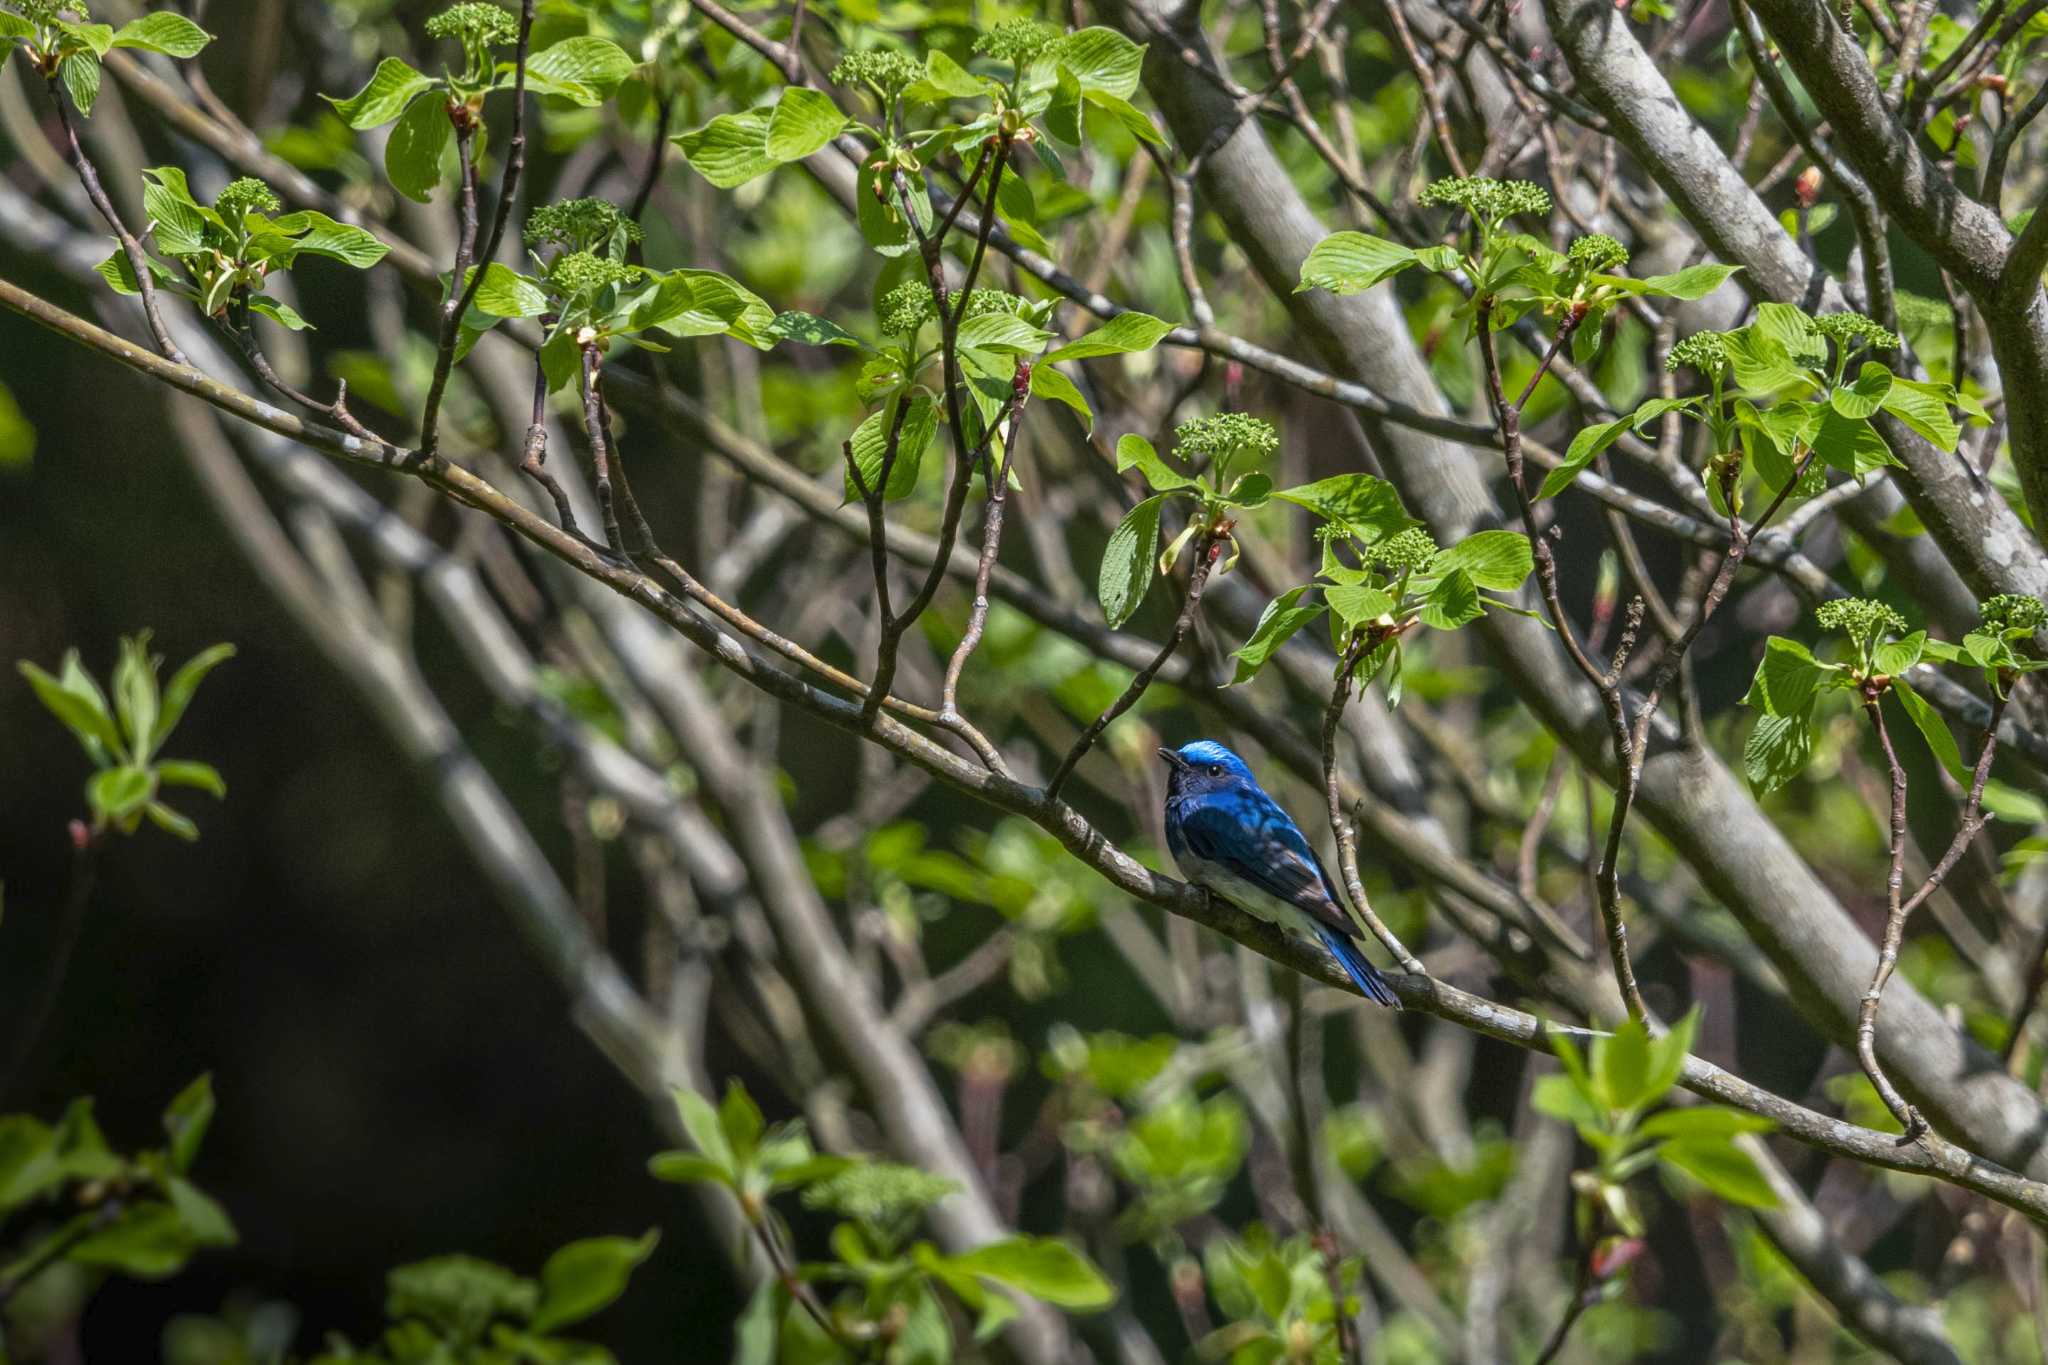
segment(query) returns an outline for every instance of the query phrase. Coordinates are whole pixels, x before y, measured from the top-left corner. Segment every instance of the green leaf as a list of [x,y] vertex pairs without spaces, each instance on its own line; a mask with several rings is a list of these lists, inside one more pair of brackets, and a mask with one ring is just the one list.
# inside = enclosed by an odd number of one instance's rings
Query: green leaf
[[185,712],[199,685],[213,669],[236,654],[233,644],[219,643],[202,650],[178,669],[164,689],[159,717],[154,734],[154,742],[160,745],[173,731]]
[[1830,404],[1842,417],[1853,419],[1867,419],[1881,409],[1883,400],[1888,394],[1893,382],[1892,372],[1884,365],[1874,362],[1864,362],[1854,386],[1836,388],[1830,394]]
[[1598,1134],[1606,1128],[1606,1113],[1568,1075],[1550,1074],[1538,1078],[1531,1094],[1530,1105],[1539,1112],[1573,1126],[1582,1132]]
[[1166,141],[1150,118],[1124,98],[1101,89],[1087,89],[1083,96],[1084,102],[1110,114],[1138,139],[1151,145],[1163,147]]
[[251,311],[268,318],[293,331],[307,330],[312,325],[288,305],[260,294],[251,294],[245,299]]
[[1960,429],[1951,412],[1949,400],[1952,392],[1947,386],[1895,377],[1881,402],[1882,408],[1942,450],[1948,452],[1955,451]]
[[1785,303],[1767,301],[1758,305],[1754,330],[1773,339],[1783,346],[1791,359],[1805,364],[1817,366],[1825,363],[1828,353],[1826,340],[1818,331],[1811,316],[1802,309]]
[[130,765],[98,771],[87,783],[87,797],[90,808],[100,817],[109,822],[118,822],[139,811],[151,798],[153,791],[152,778],[147,770]]
[[385,167],[387,176],[394,188],[407,197],[422,203],[428,202],[442,178],[442,157],[453,138],[454,130],[444,106],[438,98],[422,98],[407,107],[391,132],[385,148]]
[[586,1319],[614,1302],[623,1292],[632,1273],[654,1251],[660,1233],[652,1229],[641,1238],[599,1237],[575,1242],[555,1252],[545,1264],[540,1274],[541,1296],[528,1326],[533,1332],[545,1334]]
[[763,1116],[758,1106],[737,1079],[731,1079],[719,1109],[721,1127],[737,1161],[744,1163],[749,1162],[757,1151],[765,1126]]
[[1525,535],[1518,532],[1497,529],[1478,532],[1440,552],[1430,568],[1433,573],[1459,568],[1468,575],[1475,586],[1496,591],[1511,591],[1523,583],[1534,569],[1533,551]]
[[1098,596],[1111,629],[1119,628],[1135,612],[1149,588],[1153,578],[1161,512],[1166,495],[1160,493],[1137,504],[1113,532],[1105,548],[1098,574]]
[[791,340],[810,345],[840,345],[864,351],[871,349],[861,339],[828,319],[797,310],[789,310],[776,314],[770,329],[777,338]]
[[1771,394],[1796,385],[1809,385],[1810,381],[1805,371],[1793,363],[1791,355],[1780,341],[1751,327],[1727,334],[1723,340],[1723,347],[1738,385],[1745,391],[1760,394]]
[[1872,652],[1873,667],[1878,672],[1893,676],[1904,674],[1919,662],[1926,648],[1927,636],[1923,629],[1896,640],[1879,644]]
[[350,128],[360,131],[380,126],[400,116],[415,97],[434,86],[433,81],[396,57],[386,57],[379,64],[369,81],[357,94],[342,100],[329,99],[337,113]]
[[112,687],[117,716],[130,741],[131,751],[139,758],[145,758],[154,747],[160,733],[157,724],[161,704],[154,663],[147,651],[148,636],[146,632],[136,637],[123,637],[112,681]]
[[90,115],[95,104],[101,81],[100,65],[97,58],[84,52],[76,52],[64,58],[60,64],[60,76],[75,105],[82,115]]
[[1658,1096],[1650,1092],[1651,1067],[1650,1044],[1646,1028],[1640,1021],[1632,1018],[1620,1024],[1611,1035],[1596,1039],[1592,1048],[1592,1072],[1598,1094],[1611,1110],[1637,1109]]
[[1388,619],[1397,604],[1389,593],[1381,589],[1363,585],[1341,585],[1325,588],[1323,595],[1328,607],[1344,624],[1347,634],[1368,625]]
[[1760,662],[1744,703],[1773,716],[1803,716],[1810,710],[1815,692],[1830,671],[1816,660],[1806,646],[1794,640],[1773,636],[1768,639],[1764,657]]
[[1151,489],[1160,493],[1198,487],[1198,481],[1176,472],[1166,465],[1149,440],[1133,432],[1119,438],[1116,449],[1117,467],[1119,474],[1137,468]]
[[1900,464],[1875,428],[1867,421],[1844,417],[1838,408],[1832,406],[1824,411],[1820,425],[1811,442],[1815,454],[1827,465],[1848,474],[1859,477],[1878,468]]
[[828,94],[802,86],[787,86],[768,120],[765,138],[765,153],[777,162],[794,162],[817,152],[826,146],[846,128],[850,121]]
[[130,1206],[111,1223],[72,1245],[67,1258],[80,1264],[111,1269],[142,1279],[160,1279],[178,1271],[200,1245],[182,1215],[168,1203],[147,1202]]
[[143,814],[155,825],[174,836],[189,842],[195,842],[199,836],[198,828],[194,822],[165,804],[152,800],[143,807]]
[[1173,328],[1173,324],[1147,314],[1128,310],[1117,315],[1102,326],[1048,353],[1045,358],[1049,361],[1076,360],[1119,354],[1149,351]]
[[1682,1075],[1684,1062],[1696,1039],[1700,1021],[1700,1009],[1696,1004],[1671,1028],[1650,1043],[1650,1069],[1646,1085],[1651,1097],[1658,1098],[1667,1095]]
[[1813,726],[1810,714],[1784,715],[1765,714],[1758,718],[1744,749],[1745,771],[1756,795],[1761,797],[1781,787],[1805,767],[1811,759],[1814,740]]
[[1062,1241],[1049,1238],[1018,1236],[948,1258],[952,1268],[990,1280],[1062,1308],[1082,1311],[1104,1307],[1115,1298],[1115,1289],[1089,1259]]
[[172,1206],[196,1246],[207,1247],[231,1246],[237,1241],[237,1234],[232,1221],[220,1204],[185,1178],[174,1176],[165,1183]]
[[1780,1202],[1749,1156],[1725,1139],[1686,1138],[1668,1141],[1657,1149],[1659,1159],[1697,1181],[1718,1197],[1735,1204],[1756,1208],[1775,1208]]
[[1689,301],[1698,300],[1713,292],[1742,267],[1715,263],[1700,263],[1672,273],[1630,280],[1625,277],[1594,276],[1597,283],[1619,282],[1626,291],[1654,297],[1666,297]]
[[161,10],[147,14],[124,25],[114,33],[111,46],[115,48],[136,48],[179,58],[194,57],[212,40],[212,36],[186,17],[173,11]]
[[159,784],[168,787],[187,787],[201,789],[218,799],[224,799],[227,791],[225,781],[212,766],[199,761],[163,761],[155,766]]
[[1395,534],[1415,523],[1405,512],[1393,487],[1383,480],[1366,473],[1348,473],[1275,492],[1272,496],[1308,509],[1324,519],[1342,525],[1371,541]]
[[[894,183],[893,173],[884,179],[884,168],[864,163],[859,173],[856,194],[856,216],[863,238],[877,253],[887,257],[901,256],[916,248],[916,236],[902,208],[903,196]],[[911,186],[910,197],[911,210],[924,230],[929,231],[934,221],[928,190],[921,176],[905,176]]]
[[750,110],[742,113],[719,115],[698,129],[675,136],[672,140],[695,170],[714,186],[723,189],[734,188],[774,169],[780,163],[767,152],[766,143],[769,113],[763,110]]
[[1484,614],[1484,607],[1471,577],[1464,568],[1454,568],[1436,583],[1427,595],[1419,615],[1424,624],[1439,630],[1455,630]]
[[484,278],[477,286],[472,303],[477,310],[492,317],[533,317],[549,311],[549,299],[540,284],[500,263],[493,262],[485,267]]
[[365,269],[380,262],[390,250],[389,246],[361,227],[340,222],[316,210],[300,210],[275,220],[271,225],[277,232],[295,237],[292,256],[313,255],[335,260],[359,269]]
[[1952,733],[1942,716],[1902,678],[1894,675],[1890,689],[1896,696],[1936,758],[1955,779],[1967,787],[1975,775],[1964,762]]
[[1238,685],[1253,679],[1281,646],[1305,625],[1322,615],[1325,607],[1296,605],[1309,587],[1304,585],[1289,590],[1270,602],[1263,611],[1250,637],[1231,656],[1238,660],[1231,686]]
[[168,1156],[172,1169],[182,1174],[190,1171],[216,1110],[210,1074],[201,1074],[165,1108],[161,1123],[169,1139]]
[[[925,451],[937,429],[937,409],[928,393],[918,392],[907,399],[911,406],[905,416],[884,494],[885,501],[907,497],[916,488]],[[907,400],[900,394],[861,422],[851,437],[854,461],[870,491],[880,478],[887,451],[888,436],[897,404]],[[849,472],[845,483],[848,502],[860,501],[863,495]]]
[[659,1153],[649,1160],[649,1172],[658,1179],[674,1183],[711,1183],[733,1185],[732,1172],[718,1162],[696,1153],[676,1151]]
[[941,50],[934,48],[926,56],[926,76],[904,89],[904,98],[915,102],[938,103],[953,99],[979,98],[987,89],[986,82],[963,68]]
[[584,107],[596,107],[619,85],[634,74],[637,63],[610,39],[588,35],[579,35],[562,40],[531,56],[526,64],[529,79],[582,88],[583,94],[559,91]]
[[679,1086],[674,1088],[673,1093],[684,1129],[699,1153],[728,1172],[734,1169],[734,1154],[727,1140],[716,1109],[702,1096],[692,1090]]
[[1002,355],[1037,355],[1051,335],[1022,317],[1006,313],[990,312],[967,318],[959,327],[955,338],[961,350],[977,350]]
[[1105,92],[1126,99],[1133,95],[1138,87],[1144,52],[1143,48],[1120,32],[1107,27],[1091,26],[1065,36],[1054,44],[1050,55],[1084,90]]
[[26,660],[16,665],[43,705],[78,738],[90,757],[97,761],[103,754],[124,752],[124,748],[114,721],[97,690],[69,686]]
[[1645,1119],[1636,1131],[1645,1138],[1698,1139],[1725,1139],[1740,1135],[1772,1131],[1775,1126],[1770,1119],[1719,1106],[1697,1105],[1689,1107],[1665,1109]]
[[1081,139],[1081,109],[1083,94],[1078,78],[1064,67],[1057,67],[1055,74],[1055,84],[1045,115],[1045,126],[1053,138],[1070,146],[1077,146]]
[[1341,231],[1324,238],[1309,253],[1302,263],[1296,293],[1321,288],[1339,295],[1352,295],[1378,284],[1417,263],[1417,252],[1405,246],[1358,231]]
[[1063,403],[1075,412],[1092,434],[1094,416],[1092,409],[1078,388],[1063,373],[1041,361],[1032,371],[1030,390],[1033,397]]

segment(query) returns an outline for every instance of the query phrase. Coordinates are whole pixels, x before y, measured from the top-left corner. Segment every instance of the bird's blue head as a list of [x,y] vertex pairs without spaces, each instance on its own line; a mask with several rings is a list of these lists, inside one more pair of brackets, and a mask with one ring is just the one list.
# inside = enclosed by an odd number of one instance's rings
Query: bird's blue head
[[1231,789],[1257,788],[1256,780],[1247,764],[1236,754],[1221,744],[1211,740],[1198,740],[1176,749],[1158,749],[1159,756],[1169,764],[1168,793],[1170,798]]

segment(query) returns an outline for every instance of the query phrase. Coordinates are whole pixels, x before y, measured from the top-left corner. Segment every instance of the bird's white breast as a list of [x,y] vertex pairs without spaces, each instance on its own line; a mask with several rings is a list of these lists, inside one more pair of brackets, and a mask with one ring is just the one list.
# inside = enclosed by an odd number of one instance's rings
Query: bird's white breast
[[1309,937],[1316,937],[1316,928],[1309,916],[1297,907],[1246,881],[1223,866],[1190,856],[1178,858],[1182,869],[1189,879],[1208,888],[1257,918]]

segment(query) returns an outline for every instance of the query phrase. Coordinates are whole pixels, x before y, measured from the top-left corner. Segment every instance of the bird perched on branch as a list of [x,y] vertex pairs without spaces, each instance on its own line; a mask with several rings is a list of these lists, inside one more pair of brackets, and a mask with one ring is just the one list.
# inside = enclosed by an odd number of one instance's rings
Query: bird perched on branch
[[1176,862],[1188,878],[1258,918],[1321,941],[1365,996],[1387,1006],[1400,1007],[1390,984],[1360,953],[1336,888],[1300,827],[1260,785],[1242,759],[1219,743],[1203,739],[1176,749],[1157,750],[1170,767],[1165,808],[1165,835]]

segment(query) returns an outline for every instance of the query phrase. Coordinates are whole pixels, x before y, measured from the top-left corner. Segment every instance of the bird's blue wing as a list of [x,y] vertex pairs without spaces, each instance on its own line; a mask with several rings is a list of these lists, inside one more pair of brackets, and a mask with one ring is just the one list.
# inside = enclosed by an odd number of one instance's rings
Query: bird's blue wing
[[1284,811],[1268,797],[1236,793],[1222,793],[1187,805],[1179,819],[1180,835],[1194,856],[1228,869],[1234,875],[1347,935],[1353,930],[1335,902],[1334,888],[1304,835]]

